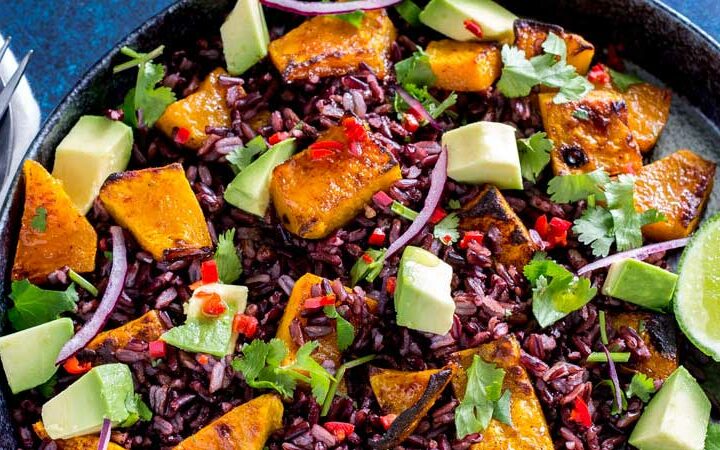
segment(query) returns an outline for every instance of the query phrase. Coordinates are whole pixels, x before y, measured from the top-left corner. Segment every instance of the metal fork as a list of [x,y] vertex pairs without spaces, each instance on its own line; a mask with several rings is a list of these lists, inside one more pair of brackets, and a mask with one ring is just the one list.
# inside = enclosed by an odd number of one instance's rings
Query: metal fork
[[[31,49],[20,62],[15,72],[2,90],[0,90],[0,120],[3,117],[9,105],[14,92],[16,89],[23,75],[29,60],[33,52]],[[9,46],[12,37],[8,37],[0,50],[0,61],[1,61]]]

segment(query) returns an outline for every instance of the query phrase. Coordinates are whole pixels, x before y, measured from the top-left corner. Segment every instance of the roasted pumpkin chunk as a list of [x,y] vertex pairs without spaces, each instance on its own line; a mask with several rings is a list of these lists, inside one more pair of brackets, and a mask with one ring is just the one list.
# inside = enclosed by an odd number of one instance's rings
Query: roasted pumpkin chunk
[[382,369],[374,369],[374,373],[370,377],[371,386],[378,402],[385,413],[397,415],[391,426],[379,442],[373,443],[372,447],[378,449],[388,449],[397,447],[413,432],[419,423],[435,403],[451,380],[456,370],[456,366],[452,364],[444,368],[427,370],[418,372],[410,372]]
[[616,313],[608,314],[608,323],[610,328],[619,331],[624,327],[632,328],[643,340],[649,352],[648,358],[626,364],[622,367],[639,372],[655,379],[666,379],[678,366],[678,360],[676,330],[674,321],[669,315],[647,312],[628,312],[626,313]]
[[138,243],[158,261],[174,254],[197,251],[206,252],[211,251],[212,243],[202,211],[180,164],[175,163],[164,167],[123,172],[109,176],[101,189],[99,197],[105,207],[116,222],[131,231]]
[[219,76],[228,74],[223,68],[217,68],[206,77],[194,93],[171,104],[157,121],[155,126],[172,139],[176,130],[182,128],[189,131],[189,138],[184,145],[189,148],[196,149],[201,147],[206,138],[206,127],[210,126],[217,127],[229,127],[231,123],[230,110],[226,102],[226,96],[227,88],[220,83]]
[[641,152],[645,153],[651,150],[655,145],[669,117],[672,91],[646,83],[641,83],[630,86],[627,91],[621,94],[626,103],[628,110],[628,125],[633,134]]
[[25,202],[12,273],[12,279],[28,278],[34,282],[44,282],[49,273],[66,265],[77,272],[92,272],[95,268],[95,257],[97,245],[97,235],[90,223],[76,208],[68,195],[63,189],[61,182],[52,177],[43,166],[34,161],[28,160],[24,162],[23,171],[25,182]]
[[331,16],[317,16],[308,20],[282,37],[271,42],[269,46],[269,54],[273,63],[287,81],[307,79],[312,76],[320,77],[341,76],[356,71],[361,63],[367,64],[380,79],[384,78],[388,72],[389,52],[397,34],[393,24],[384,10],[366,12],[361,24],[357,27],[341,19]]
[[495,364],[506,371],[503,383],[503,390],[509,390],[511,394],[511,414],[513,426],[509,426],[492,418],[488,427],[483,433],[483,441],[472,445],[470,450],[486,450],[507,449],[520,450],[543,449],[551,450],[554,448],[543,412],[527,373],[520,361],[521,356],[519,342],[513,337],[506,337],[476,348],[458,352],[452,355],[462,368],[458,370],[452,382],[455,395],[460,401],[464,398],[467,381],[466,371],[472,363],[474,355],[480,356],[484,361]]
[[[311,291],[312,287],[322,282],[323,278],[308,272],[296,281],[278,327],[276,337],[285,343],[289,351],[283,364],[290,364],[294,359],[299,347],[292,338],[291,329],[293,323],[296,319],[304,329],[308,319],[302,316],[305,300],[312,297]],[[338,347],[336,330],[329,334],[315,339],[319,344],[312,357],[319,362],[326,360],[333,361],[336,367],[340,366],[342,354]],[[365,299],[371,311],[376,309],[377,301],[370,298]],[[347,293],[352,289],[346,288]]]
[[650,240],[662,241],[686,237],[696,229],[713,187],[716,164],[706,160],[689,150],[680,150],[668,156],[643,167],[637,176],[634,195],[636,210],[643,211],[653,207],[665,215],[666,221],[643,226],[643,235]]
[[492,185],[486,185],[479,194],[466,203],[459,212],[460,221],[459,228],[465,231],[479,231],[485,234],[492,233],[497,233],[497,245],[492,256],[505,265],[512,265],[520,269],[529,261],[538,249],[525,226],[509,205],[499,189]]
[[594,46],[582,37],[576,34],[566,33],[562,27],[529,20],[516,20],[514,24],[515,46],[524,51],[527,58],[539,55],[543,53],[542,45],[545,41],[551,32],[562,38],[566,42],[567,56],[567,62],[575,67],[578,73],[583,75],[588,72],[595,50]]
[[499,48],[495,45],[487,43],[467,42],[459,42],[450,40],[432,41],[427,47],[426,52],[428,54],[432,70],[436,77],[435,88],[465,92],[482,91],[490,88],[500,75],[502,64]]
[[[86,436],[81,436],[64,440],[54,440],[57,450],[94,450],[98,448],[99,440],[99,435],[88,435]],[[40,440],[45,440],[50,439],[46,431],[42,422],[37,422],[32,426],[33,430]],[[106,448],[109,450],[123,450],[123,447],[120,446],[111,441],[108,444]]]
[[142,316],[123,325],[117,328],[100,333],[87,345],[87,348],[93,350],[102,346],[106,346],[115,349],[124,348],[133,339],[141,340],[148,343],[159,339],[166,329],[156,310],[150,310]]
[[283,404],[277,396],[270,394],[266,394],[234,408],[176,446],[174,450],[197,450],[216,449],[239,450],[262,450],[267,440],[272,433],[282,428]]
[[361,155],[357,156],[348,151],[348,140],[342,127],[333,127],[323,134],[318,141],[333,141],[341,145],[341,149],[321,158],[315,158],[312,149],[308,149],[295,155],[290,159],[274,169],[270,189],[273,203],[278,216],[287,230],[303,238],[312,239],[323,238],[352,220],[371,199],[376,192],[387,189],[401,177],[400,167],[390,152],[368,139],[363,142]]
[[553,101],[554,93],[543,93],[538,96],[540,111],[545,129],[554,146],[551,156],[553,169],[556,175],[565,175],[573,173],[586,173],[602,167],[610,175],[625,173],[637,173],[642,165],[642,158],[633,134],[628,125],[628,109],[623,97],[618,93],[605,90],[594,90],[581,100],[557,105]]

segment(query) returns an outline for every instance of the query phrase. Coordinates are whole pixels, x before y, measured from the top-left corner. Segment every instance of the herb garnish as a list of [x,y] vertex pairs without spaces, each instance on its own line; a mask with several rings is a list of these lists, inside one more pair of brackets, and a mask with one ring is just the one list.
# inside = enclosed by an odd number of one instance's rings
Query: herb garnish
[[355,329],[353,325],[338,312],[335,305],[324,306],[323,311],[328,318],[336,320],[336,329],[338,349],[342,352],[351,346],[355,338]]
[[47,226],[47,215],[48,213],[46,208],[42,206],[36,207],[36,209],[30,225],[32,229],[41,233],[45,233]]
[[247,142],[246,146],[239,146],[226,156],[226,160],[231,163],[231,167],[236,174],[240,172],[250,165],[254,157],[266,151],[268,147],[263,137],[259,135]]
[[534,183],[539,175],[544,169],[550,161],[550,152],[554,144],[547,136],[545,132],[537,132],[528,138],[520,139],[517,142],[520,159],[521,170],[523,178]]
[[640,372],[636,372],[633,376],[629,385],[626,391],[627,398],[631,398],[635,396],[641,399],[645,404],[649,401],[652,394],[656,392],[655,384],[653,379]]
[[75,311],[78,295],[74,284],[70,284],[65,291],[45,290],[30,283],[27,279],[12,282],[10,297],[15,304],[8,312],[8,318],[16,331],[24,330],[57,319],[61,313]]
[[434,226],[433,232],[433,236],[444,244],[449,245],[457,241],[459,238],[458,225],[459,227],[459,218],[456,213],[450,213]]
[[387,249],[382,249],[378,250],[374,249],[369,249],[362,255],[361,255],[353,266],[350,271],[351,281],[351,285],[354,286],[361,280],[365,280],[372,283],[380,273],[384,265],[384,259]]
[[234,239],[236,230],[232,228],[219,236],[217,247],[214,257],[216,262],[220,281],[226,284],[232,284],[242,275],[243,271],[241,261],[234,243]]

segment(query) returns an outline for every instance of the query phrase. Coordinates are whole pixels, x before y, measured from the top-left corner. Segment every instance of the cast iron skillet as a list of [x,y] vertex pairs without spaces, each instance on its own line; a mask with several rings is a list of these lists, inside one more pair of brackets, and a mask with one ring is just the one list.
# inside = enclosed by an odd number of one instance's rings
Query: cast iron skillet
[[[503,4],[520,16],[529,17],[561,25],[580,33],[601,48],[607,43],[624,43],[626,57],[674,89],[673,114],[653,156],[657,157],[687,146],[714,161],[720,161],[720,149],[713,147],[720,139],[720,84],[720,45],[680,15],[656,0],[545,0],[541,2],[529,2],[525,0],[501,0]],[[89,71],[50,116],[26,154],[26,158],[35,159],[50,168],[55,147],[81,115],[91,113],[97,114],[110,105],[119,104],[121,99],[112,93],[126,92],[132,80],[130,74],[121,78],[111,77],[111,68],[118,59],[119,47],[126,45],[147,51],[161,44],[176,45],[191,41],[208,30],[217,29],[234,0],[181,0],[145,23],[115,47]],[[23,189],[17,174],[0,213],[0,290],[4,295],[9,291],[10,274],[23,206]],[[0,449],[17,449],[14,429],[8,413],[6,399],[10,395],[5,384],[0,398]],[[710,205],[711,212],[719,208],[717,188]],[[6,306],[5,295],[0,302],[0,313],[4,313]],[[4,325],[0,322],[0,334]]]

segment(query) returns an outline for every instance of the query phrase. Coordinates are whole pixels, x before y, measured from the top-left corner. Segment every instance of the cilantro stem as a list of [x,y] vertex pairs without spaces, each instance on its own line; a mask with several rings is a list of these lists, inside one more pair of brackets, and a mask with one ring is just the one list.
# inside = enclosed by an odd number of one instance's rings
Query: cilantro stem
[[[610,352],[609,354],[612,361],[620,363],[626,363],[629,361],[631,354],[628,352]],[[608,361],[607,356],[604,352],[593,352],[588,356],[586,361],[592,363],[604,363]]]
[[69,278],[76,283],[82,288],[92,295],[92,296],[97,297],[98,293],[98,289],[87,280],[79,274],[72,269],[69,269],[68,274]]
[[123,71],[140,65],[146,62],[154,59],[162,54],[164,49],[164,45],[161,45],[147,54],[139,53],[128,47],[124,47],[119,51],[124,55],[128,56],[134,59],[118,65],[113,68],[113,73],[116,74]]
[[602,344],[607,346],[608,344],[608,340],[606,326],[606,317],[605,312],[601,310],[600,312],[599,310],[599,323],[601,340]]
[[405,206],[397,201],[393,201],[391,207],[391,211],[400,216],[409,220],[413,221],[418,216],[418,212],[415,211]]
[[335,376],[335,379],[330,386],[329,390],[322,407],[321,414],[322,417],[326,416],[328,413],[338,387],[342,380],[346,371],[376,359],[376,355],[367,355],[367,356],[348,362],[340,366]]

